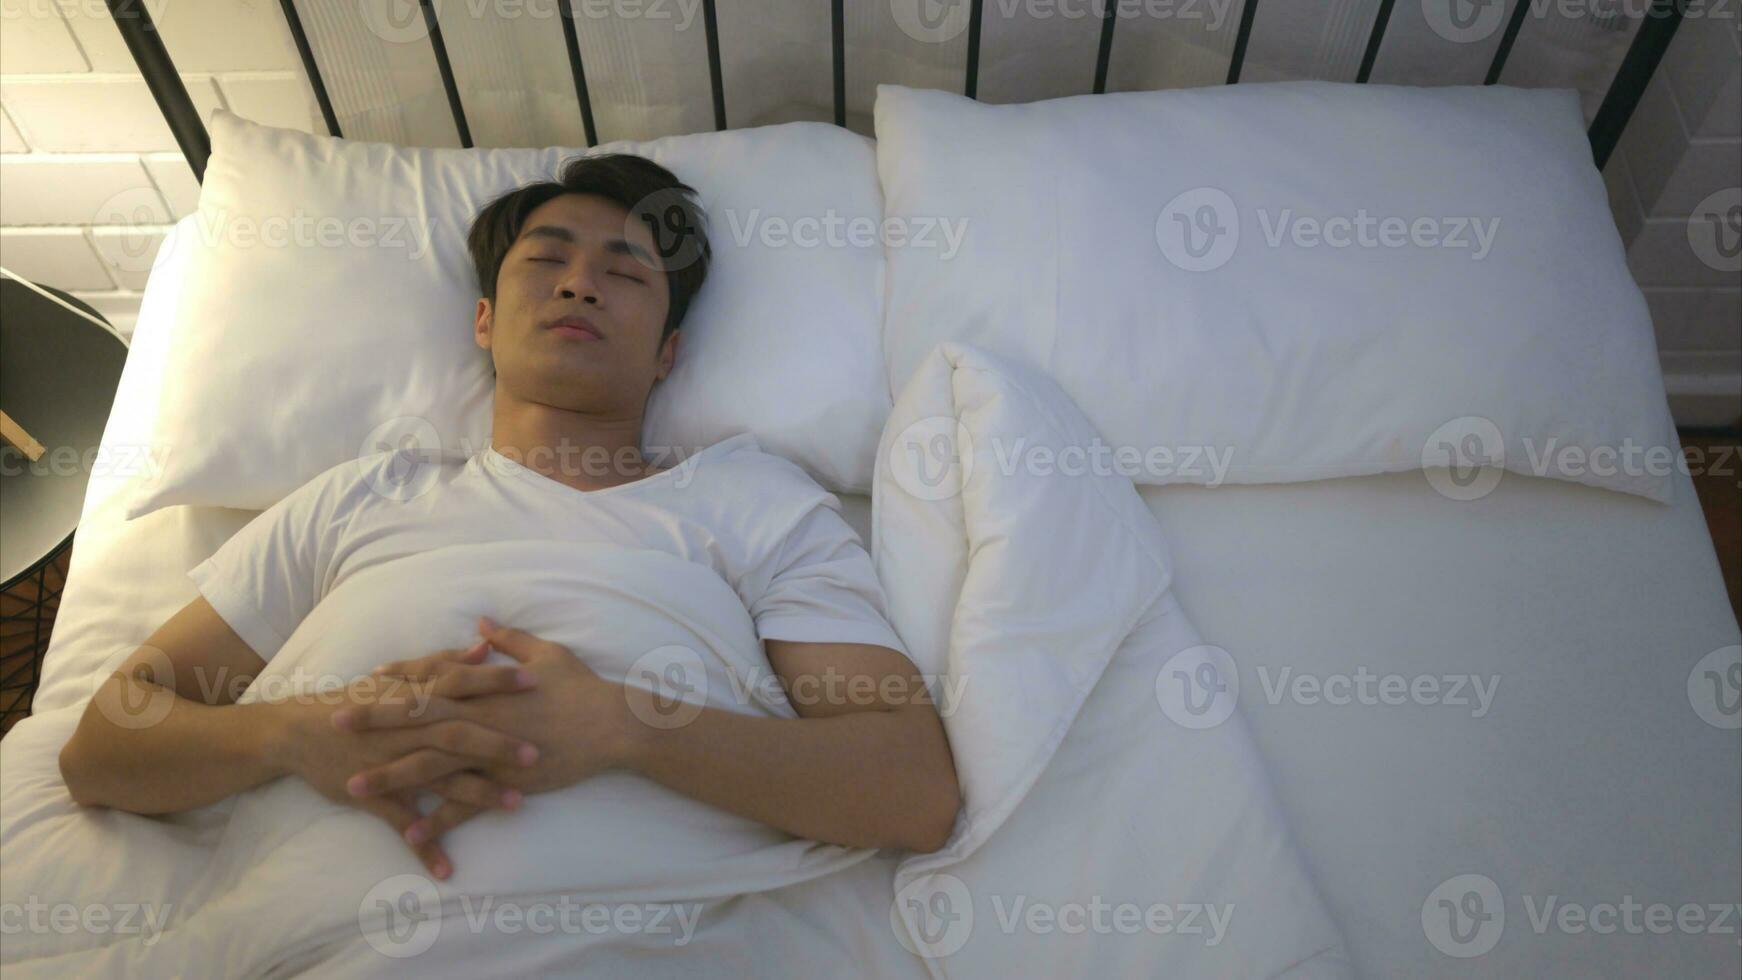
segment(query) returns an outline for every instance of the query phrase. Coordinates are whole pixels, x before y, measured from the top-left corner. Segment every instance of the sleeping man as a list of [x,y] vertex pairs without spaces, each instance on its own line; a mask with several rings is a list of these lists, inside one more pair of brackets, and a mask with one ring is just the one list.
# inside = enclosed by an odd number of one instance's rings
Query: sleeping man
[[[642,452],[643,413],[652,388],[673,369],[684,314],[705,278],[709,252],[693,190],[655,162],[611,154],[569,161],[558,179],[518,188],[493,201],[475,218],[468,241],[481,286],[474,335],[496,368],[491,442],[471,457],[385,453],[335,466],[262,513],[191,573],[200,595],[163,624],[100,685],[59,758],[73,800],[145,814],[185,812],[284,777],[304,780],[328,800],[358,807],[390,824],[437,879],[454,872],[442,835],[486,810],[517,811],[527,794],[568,788],[611,770],[642,776],[678,794],[800,838],[847,846],[936,851],[951,834],[961,800],[952,757],[936,707],[890,626],[870,559],[829,495],[794,464],[760,450],[752,434],[738,434],[666,467]],[[583,548],[653,549],[712,570],[738,595],[791,712],[774,718],[707,705],[680,724],[653,724],[644,703],[659,692],[601,675],[576,651],[508,623],[478,618],[476,642],[466,649],[369,650],[376,675],[346,674],[333,697],[237,700],[326,595],[397,561],[444,548],[519,539]],[[128,722],[147,700],[162,706],[145,725]],[[416,492],[403,492],[406,466],[416,468]],[[371,612],[390,623],[394,608]]]

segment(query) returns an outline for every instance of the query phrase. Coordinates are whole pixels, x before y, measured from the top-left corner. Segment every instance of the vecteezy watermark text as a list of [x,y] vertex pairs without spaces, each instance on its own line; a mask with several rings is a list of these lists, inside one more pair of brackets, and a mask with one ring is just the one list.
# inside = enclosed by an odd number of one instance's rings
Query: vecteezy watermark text
[[704,906],[701,902],[583,903],[567,895],[532,901],[486,895],[461,894],[455,901],[459,915],[445,914],[442,896],[431,880],[419,874],[401,874],[384,879],[369,889],[358,905],[358,927],[373,949],[392,958],[408,958],[426,953],[445,930],[462,929],[474,937],[490,932],[505,934],[620,936],[634,935],[668,937],[672,946],[683,947],[693,940]]
[[[1275,249],[1286,245],[1298,249],[1425,249],[1465,253],[1472,261],[1484,260],[1492,250],[1500,232],[1500,218],[1469,215],[1377,215],[1362,207],[1349,214],[1300,213],[1293,208],[1258,207],[1250,209],[1264,246]],[[1246,214],[1226,191],[1203,185],[1175,195],[1157,214],[1154,231],[1157,244],[1168,263],[1189,272],[1208,272],[1227,264],[1240,248]]]
[[36,934],[141,936],[144,947],[154,946],[160,939],[174,908],[174,903],[130,902],[90,903],[83,904],[64,901],[46,901],[31,893],[24,901],[0,903],[0,935]]
[[[1236,908],[1232,903],[1111,901],[1098,894],[1059,900],[1026,894],[1011,895],[991,893],[982,895],[992,907],[991,925],[1001,934],[1126,936],[1142,934],[1198,937],[1208,948],[1220,945],[1226,937]],[[947,873],[927,874],[900,887],[890,908],[891,926],[902,945],[914,954],[930,959],[950,956],[964,948],[979,924],[987,921],[982,908],[977,912],[976,897],[963,878]]]

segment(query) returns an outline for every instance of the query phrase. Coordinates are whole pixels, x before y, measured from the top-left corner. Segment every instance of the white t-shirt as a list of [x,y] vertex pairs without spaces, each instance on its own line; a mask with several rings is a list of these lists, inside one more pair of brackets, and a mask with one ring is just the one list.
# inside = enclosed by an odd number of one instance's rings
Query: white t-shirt
[[753,434],[741,433],[696,453],[667,471],[595,492],[577,490],[488,449],[473,456],[420,457],[407,451],[387,452],[334,466],[259,515],[188,575],[217,612],[261,658],[270,660],[320,600],[350,576],[401,557],[451,545],[525,539],[657,549],[711,567],[738,593],[763,639],[874,644],[907,653],[887,619],[885,598],[866,550],[840,514],[840,502],[789,460],[762,451]]

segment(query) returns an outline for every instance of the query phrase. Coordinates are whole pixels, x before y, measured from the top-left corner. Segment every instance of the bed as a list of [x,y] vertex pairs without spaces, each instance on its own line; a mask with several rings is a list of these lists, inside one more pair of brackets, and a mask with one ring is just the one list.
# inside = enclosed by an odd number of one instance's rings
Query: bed
[[[1313,873],[1341,926],[1358,976],[1470,975],[1432,946],[1422,927],[1423,904],[1438,885],[1461,874],[1483,873],[1509,895],[1513,937],[1482,961],[1486,975],[1723,975],[1740,957],[1734,935],[1538,935],[1530,933],[1519,895],[1593,906],[1623,902],[1717,905],[1735,901],[1742,794],[1737,738],[1705,723],[1689,708],[1688,671],[1706,653],[1735,642],[1736,627],[1692,486],[1679,480],[1671,507],[1550,480],[1508,480],[1475,509],[1450,508],[1419,472],[1276,486],[1142,489],[1174,552],[1180,601],[1204,631],[1253,670],[1350,677],[1361,669],[1412,676],[1467,674],[1500,678],[1490,705],[1418,707],[1247,699],[1242,704]],[[123,522],[117,492],[132,476],[96,477],[84,508],[81,540],[35,710],[3,743],[9,770],[52,755],[97,677],[80,665],[117,660],[127,642],[194,595],[185,573],[254,515],[247,511],[182,506]],[[913,959],[887,927],[885,906],[896,859],[886,855],[829,878],[746,898],[763,927],[828,933],[867,975],[902,975]],[[159,269],[104,443],[124,447],[153,384],[151,313],[173,288],[176,268]],[[871,499],[847,493],[842,511],[869,542]],[[792,976],[831,965],[794,962]],[[726,956],[722,974],[747,961]]]
[[[1185,617],[1240,683],[1232,722],[1209,726],[1216,742],[1179,737],[1193,726],[1163,703],[1143,716],[1145,745],[1166,741],[1177,755],[1146,757],[1148,769],[1099,770],[1086,741],[1043,764],[1032,796],[981,846],[1019,850],[1056,872],[1081,850],[1090,892],[1107,844],[1064,834],[1117,828],[1132,869],[1154,867],[1144,841],[1168,841],[1199,791],[1210,801],[1214,776],[1185,762],[1196,749],[1262,761],[1247,809],[1277,844],[1278,862],[1248,871],[1303,907],[1299,918],[1275,915],[1255,888],[1238,899],[1277,936],[1250,942],[1254,953],[1157,950],[1033,929],[987,956],[984,927],[962,956],[914,945],[901,920],[912,858],[882,852],[823,876],[730,899],[684,959],[659,960],[645,945],[443,932],[414,964],[419,973],[573,971],[584,948],[590,975],[776,975],[979,976],[1029,969],[1065,974],[1100,966],[1117,975],[1410,976],[1742,976],[1742,738],[1733,722],[1738,631],[1691,480],[1678,470],[1644,492],[1508,473],[1480,495],[1455,501],[1422,465],[1391,465],[1386,473],[1125,486],[1164,541],[1172,607],[1144,614],[1132,636],[1174,614]],[[169,249],[153,274],[95,474],[34,713],[2,742],[6,859],[38,885],[60,881],[74,894],[170,894],[194,880],[229,811],[221,807],[167,819],[147,838],[118,814],[75,828],[52,759],[105,670],[195,592],[185,574],[255,515],[256,509],[167,505],[127,520],[134,490],[155,476],[146,452],[175,359],[170,330],[190,294],[188,249]],[[904,513],[891,489],[885,431],[873,481],[865,441],[811,469],[844,484],[838,503],[885,573],[905,637],[922,635],[934,613],[913,614],[926,574],[952,575],[892,528]],[[941,410],[999,358],[913,329],[918,339],[884,339],[884,355],[904,362],[883,393],[898,414]],[[393,975],[403,966],[366,930],[349,930],[271,961],[272,974]],[[1087,703],[1106,712],[1154,702],[1173,664],[1124,637]],[[1599,162],[1611,149],[1669,36],[1649,21],[1589,136]],[[1066,822],[1068,797],[1095,789],[1134,808]],[[926,267],[891,263],[885,296],[893,310]],[[1078,384],[1071,393],[1112,432],[1124,417]],[[898,171],[881,170],[888,199],[924,213]],[[966,338],[1020,351],[1025,341],[982,330]],[[1034,403],[1068,415],[1070,398],[1048,389]],[[204,127],[165,109],[194,147]],[[1362,72],[1364,81],[1386,21],[1381,14]],[[1000,392],[1028,394],[1051,382],[1031,379]],[[754,939],[783,936],[778,960]],[[1063,950],[1056,959],[1024,958],[1029,950]],[[1104,86],[1108,25],[1096,73]]]
[[[388,929],[363,928],[318,858],[273,841],[273,850],[312,876],[308,881],[271,880],[227,893],[253,903],[238,914],[221,908],[194,930],[163,929],[177,903],[198,905],[202,915],[227,901],[226,884],[207,881],[229,847],[251,845],[243,797],[163,818],[81,811],[67,797],[54,759],[99,680],[133,646],[128,639],[193,598],[188,571],[255,515],[245,510],[174,505],[125,520],[129,494],[152,478],[152,467],[129,451],[146,445],[162,400],[175,306],[182,301],[189,251],[171,248],[154,274],[99,456],[115,460],[94,474],[82,517],[87,534],[62,608],[69,608],[29,717],[0,743],[6,782],[0,801],[0,838],[9,866],[5,900],[16,922],[8,947],[8,971],[122,976],[144,971],[246,975],[395,976],[411,964],[420,974],[471,976],[484,969],[499,975],[676,976],[813,975],[844,970],[867,976],[976,976],[1008,971],[1035,959],[982,925],[979,952],[927,947],[900,926],[899,851],[849,855],[845,867],[789,885],[691,902],[629,902],[650,920],[633,929],[578,925],[531,935],[526,927],[467,929],[454,924],[408,946]],[[1339,941],[1294,853],[1240,728],[1228,725],[1216,745],[1179,743],[1175,751],[1210,755],[1204,772],[1229,789],[1233,822],[1256,833],[1252,859],[1239,861],[1255,927],[1242,942],[1222,942],[1232,916],[1204,911],[1202,901],[1176,903],[1191,917],[1162,927],[1185,938],[1186,952],[1161,956],[1138,945],[1108,962],[1093,933],[1049,926],[1027,938],[1045,947],[1063,942],[1057,968],[1072,973],[1110,963],[1115,974],[1137,976],[1169,960],[1187,970],[1301,978],[1347,976],[1348,965]],[[1033,791],[1050,802],[1028,804],[1001,842],[1056,834],[1065,814],[1080,813],[1081,786],[1111,779],[1142,795],[1163,792],[1159,776],[1096,760],[1133,720],[1159,733],[1170,724],[1155,709],[1150,684],[1156,665],[1130,654],[1097,685],[1085,713],[1102,701],[1099,739],[1066,740]],[[251,925],[300,891],[305,902],[341,911],[342,929],[309,929],[294,949],[255,955],[270,944]],[[838,503],[852,526],[870,542],[871,498],[847,493]],[[504,892],[499,896],[530,918],[536,909],[558,916],[563,900]],[[53,909],[105,909],[98,927],[53,926]],[[1150,834],[1133,807],[1092,810],[1125,833]],[[1095,875],[1078,912],[1133,885]],[[697,910],[684,929],[652,924],[653,910],[689,908]],[[1052,852],[1068,881],[1083,855],[1069,848]],[[1219,822],[1219,809],[1184,797],[1173,804]],[[364,908],[382,885],[419,875],[374,873]],[[275,832],[307,846],[296,820]],[[1123,848],[1108,846],[1100,860],[1131,863]],[[1146,752],[1131,756],[1153,767],[1167,757]],[[770,934],[782,937],[777,955],[763,946]],[[277,918],[271,935],[299,932]],[[1030,839],[1020,848],[1031,862],[1039,857]],[[403,864],[396,841],[381,852]],[[575,907],[608,907],[582,896]],[[82,855],[72,863],[55,856],[63,851]],[[1195,844],[1180,849],[1196,865]],[[935,895],[923,878],[917,895]]]

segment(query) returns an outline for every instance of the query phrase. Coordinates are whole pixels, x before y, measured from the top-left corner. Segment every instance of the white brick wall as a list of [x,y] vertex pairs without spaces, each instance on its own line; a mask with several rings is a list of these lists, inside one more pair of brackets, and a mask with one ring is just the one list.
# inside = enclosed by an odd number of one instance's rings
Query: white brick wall
[[[0,0],[0,265],[36,281],[68,290],[92,305],[125,334],[131,331],[150,264],[168,224],[196,209],[199,188],[101,0]],[[222,107],[266,124],[325,132],[279,8],[274,0],[145,0],[201,115]]]
[[[1725,209],[1742,206],[1742,45],[1734,10],[1728,18],[1690,17],[1683,22],[1605,173],[1618,226],[1629,245],[1628,264],[1650,303],[1671,400],[1679,422],[1697,425],[1730,425],[1742,418],[1742,275],[1734,263],[1701,256],[1693,243],[1698,234],[1712,231],[1697,213],[1717,196]],[[1720,228],[1730,252],[1742,245],[1739,228]]]

